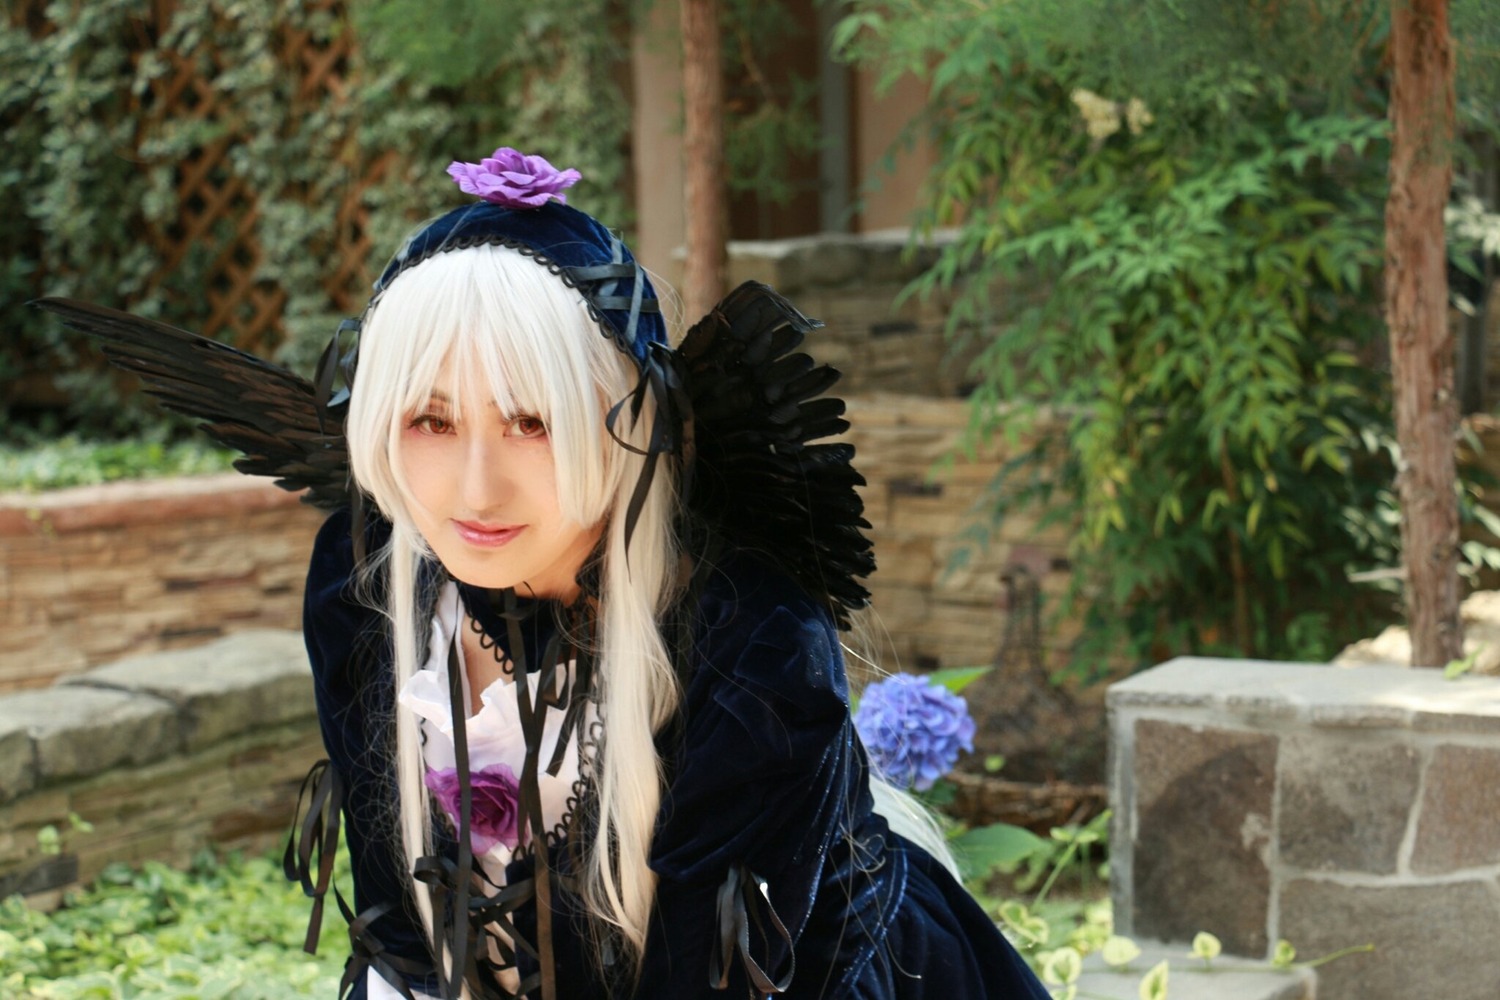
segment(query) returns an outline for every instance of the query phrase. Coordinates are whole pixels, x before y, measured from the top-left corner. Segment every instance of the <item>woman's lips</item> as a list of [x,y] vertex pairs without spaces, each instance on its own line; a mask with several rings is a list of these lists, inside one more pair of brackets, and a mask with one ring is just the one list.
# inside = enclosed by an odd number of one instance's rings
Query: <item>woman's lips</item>
[[492,526],[474,522],[455,521],[452,522],[458,535],[468,544],[481,547],[499,547],[511,542],[526,526]]

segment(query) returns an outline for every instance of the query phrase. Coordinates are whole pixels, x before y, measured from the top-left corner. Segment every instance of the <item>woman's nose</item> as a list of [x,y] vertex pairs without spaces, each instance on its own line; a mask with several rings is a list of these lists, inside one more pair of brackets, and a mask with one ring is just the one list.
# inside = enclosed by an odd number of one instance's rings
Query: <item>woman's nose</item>
[[512,494],[512,485],[504,456],[504,438],[486,433],[470,435],[464,455],[462,501],[477,515],[499,515]]

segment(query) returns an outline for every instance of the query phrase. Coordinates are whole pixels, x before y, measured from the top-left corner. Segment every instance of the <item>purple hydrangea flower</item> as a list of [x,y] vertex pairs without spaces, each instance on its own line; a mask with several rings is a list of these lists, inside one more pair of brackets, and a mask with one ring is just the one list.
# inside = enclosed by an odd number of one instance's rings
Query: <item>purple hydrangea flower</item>
[[559,202],[566,203],[562,190],[575,184],[582,175],[575,169],[558,171],[542,156],[523,154],[509,147],[502,147],[478,163],[455,161],[446,170],[464,192],[494,203],[513,208],[535,208],[554,198]]
[[[475,854],[484,854],[498,843],[514,850],[519,842],[519,785],[514,771],[505,763],[497,763],[470,773],[470,783],[472,791],[470,833],[471,847]],[[459,824],[460,788],[456,769],[427,770],[424,780],[457,830]]]
[[972,752],[975,726],[963,698],[918,676],[899,674],[866,686],[855,716],[855,726],[877,771],[893,784],[924,791],[954,768],[961,750]]

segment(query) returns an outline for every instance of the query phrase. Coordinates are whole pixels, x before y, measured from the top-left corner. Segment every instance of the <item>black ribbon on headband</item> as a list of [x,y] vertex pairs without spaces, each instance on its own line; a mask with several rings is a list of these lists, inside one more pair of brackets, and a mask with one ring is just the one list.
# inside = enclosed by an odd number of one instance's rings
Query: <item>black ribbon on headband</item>
[[[641,375],[635,387],[609,409],[605,423],[609,434],[621,447],[646,458],[626,510],[625,533],[626,551],[654,479],[657,464],[662,454],[672,454],[679,458],[681,501],[686,503],[691,491],[691,474],[695,452],[695,432],[692,406],[683,375],[680,357],[667,344],[651,343],[646,347],[646,357],[641,363]],[[641,449],[624,440],[617,426],[621,415],[628,409],[632,430],[638,422],[648,391],[655,402],[655,414],[646,449]]]
[[[627,315],[622,329],[614,321],[608,324],[616,327],[617,343],[640,362],[650,345],[637,343],[639,316],[643,313],[660,313],[660,307],[656,298],[645,299],[646,278],[638,262],[625,260],[626,252],[624,244],[611,234],[611,263],[565,267],[563,272],[574,285],[586,291],[591,305],[601,315],[612,312],[623,312]],[[630,295],[619,294],[619,281],[631,280]]]
[[[340,322],[320,356],[315,371],[314,381],[316,402],[321,432],[328,433],[324,418],[327,410],[347,402],[353,381],[361,323],[359,319],[347,318]],[[353,333],[353,339],[347,351],[341,350],[345,333]],[[343,383],[335,394],[334,385],[340,375]]]

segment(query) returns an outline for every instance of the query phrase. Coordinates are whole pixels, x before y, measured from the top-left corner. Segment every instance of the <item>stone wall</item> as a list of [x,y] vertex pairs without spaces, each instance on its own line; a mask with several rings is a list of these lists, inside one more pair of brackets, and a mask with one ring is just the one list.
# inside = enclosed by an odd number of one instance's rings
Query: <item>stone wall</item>
[[[732,242],[729,247],[728,275],[730,288],[750,279],[766,283],[790,299],[805,315],[822,321],[826,327],[812,336],[809,350],[818,359],[845,373],[837,391],[845,395],[884,391],[946,398],[959,395],[965,390],[967,354],[949,358],[944,335],[950,296],[941,292],[924,301],[913,297],[894,305],[902,290],[935,260],[938,249],[951,235],[939,232],[930,245],[909,251],[909,231],[901,229],[865,234],[824,234],[785,240]],[[994,298],[998,309],[1009,297],[998,292]]]
[[231,473],[213,476],[121,483],[36,494],[0,494],[0,692],[47,687],[55,680],[132,653],[191,646],[245,628],[299,628],[302,582],[313,536],[323,515],[267,481]]
[[1500,994],[1500,955],[1492,946],[1500,930],[1500,678],[1468,677],[1448,682],[1440,673],[1387,666],[1345,667],[1182,658],[1113,686],[1109,694],[1111,798],[1116,809],[1111,861],[1116,923],[1122,933],[1185,942],[1201,929],[1216,933],[1233,953],[1264,959],[1280,937],[1292,941],[1302,959],[1371,943],[1375,953],[1348,956],[1318,969],[1318,1000],[1395,1000],[1434,994],[1453,1000],[1491,1000]]
[[[19,891],[45,906],[65,887],[93,879],[107,863],[158,858],[184,863],[205,846],[261,850],[282,842],[304,773],[324,754],[315,716],[311,676],[299,631],[247,630],[191,649],[142,655],[71,677],[53,688],[0,695],[0,898]],[[41,852],[37,832],[50,824],[62,833],[62,854]],[[70,813],[93,825],[90,833],[71,829]]]

